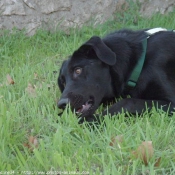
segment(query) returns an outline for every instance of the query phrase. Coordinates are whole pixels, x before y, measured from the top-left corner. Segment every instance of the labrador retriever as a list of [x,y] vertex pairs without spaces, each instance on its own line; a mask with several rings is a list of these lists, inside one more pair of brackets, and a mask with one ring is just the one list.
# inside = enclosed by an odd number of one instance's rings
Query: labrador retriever
[[119,97],[123,98],[112,105],[109,109],[104,111],[102,115],[110,114],[112,115],[127,111],[132,114],[141,113],[145,110],[149,110],[154,106],[163,110],[173,112],[175,105],[175,32],[160,28],[154,29],[147,29],[135,31],[125,29],[113,32],[102,38],[95,36],[91,37],[88,41],[83,44],[62,64],[58,79],[58,84],[62,94],[58,104],[59,108],[64,109],[67,104],[70,104],[71,108],[80,116],[82,120],[91,121],[95,119],[94,115],[96,110],[102,103],[109,104]]

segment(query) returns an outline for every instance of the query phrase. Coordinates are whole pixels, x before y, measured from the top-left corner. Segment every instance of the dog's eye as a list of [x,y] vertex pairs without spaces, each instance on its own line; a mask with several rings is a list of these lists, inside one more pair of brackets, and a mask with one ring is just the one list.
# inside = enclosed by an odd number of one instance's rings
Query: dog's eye
[[80,75],[82,71],[82,68],[78,67],[77,66],[74,70],[75,74]]

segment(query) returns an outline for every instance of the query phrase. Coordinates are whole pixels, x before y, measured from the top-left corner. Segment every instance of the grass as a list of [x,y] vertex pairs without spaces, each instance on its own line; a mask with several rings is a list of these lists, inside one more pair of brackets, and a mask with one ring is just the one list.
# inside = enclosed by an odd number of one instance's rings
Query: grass
[[[165,112],[161,111],[157,111],[153,108],[151,113],[146,112],[140,116],[132,116],[126,119],[123,113],[119,114],[111,119],[108,115],[99,127],[94,124],[93,128],[86,123],[79,125],[76,116],[68,109],[61,118],[56,115],[60,112],[56,107],[56,102],[60,95],[57,85],[57,79],[61,62],[84,42],[93,35],[103,36],[108,33],[117,29],[126,28],[137,29],[155,27],[161,26],[166,28],[173,29],[175,25],[175,11],[168,15],[155,14],[151,19],[146,19],[140,16],[138,12],[138,6],[133,6],[124,13],[117,13],[115,19],[97,27],[85,26],[81,29],[71,29],[68,34],[59,30],[52,33],[45,31],[38,31],[34,36],[30,37],[25,36],[24,32],[20,32],[15,30],[12,33],[1,31],[0,36],[0,174],[10,173],[15,174],[69,174],[102,174],[107,175],[111,174],[124,175],[147,175],[170,174],[175,174],[175,115],[169,118]],[[152,141],[154,153],[149,161],[147,166],[142,162],[140,158],[133,158],[132,153],[144,141]],[[111,144],[113,137],[122,135],[123,139],[122,142]],[[154,164],[158,158],[161,158],[160,164],[155,167]],[[7,77],[8,73],[14,81],[14,85]]]

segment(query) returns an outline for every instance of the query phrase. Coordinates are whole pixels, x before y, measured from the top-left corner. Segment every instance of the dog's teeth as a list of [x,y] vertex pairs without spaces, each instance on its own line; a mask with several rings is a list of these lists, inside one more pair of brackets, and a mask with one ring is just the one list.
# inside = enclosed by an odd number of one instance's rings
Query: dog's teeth
[[89,109],[90,105],[87,103],[85,104],[83,104],[81,108],[76,111],[76,114],[81,114]]

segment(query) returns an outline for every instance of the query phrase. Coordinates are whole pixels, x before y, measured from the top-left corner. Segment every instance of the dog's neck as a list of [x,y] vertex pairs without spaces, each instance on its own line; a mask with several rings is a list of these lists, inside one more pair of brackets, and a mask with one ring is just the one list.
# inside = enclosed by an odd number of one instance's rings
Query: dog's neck
[[[119,96],[122,95],[125,88],[128,84],[127,82],[130,80],[134,80],[133,76],[131,76],[134,69],[138,63],[143,54],[142,53],[144,52],[142,47],[143,47],[141,42],[139,43],[135,43],[131,48],[130,44],[127,44],[126,52],[128,50],[130,51],[125,53],[125,49],[122,53],[119,49],[119,53],[117,49],[116,50],[117,60],[115,65],[114,66],[110,66],[110,72],[112,80],[113,91],[114,91],[115,96]],[[142,69],[142,68],[143,64],[141,67],[141,71]],[[118,47],[118,45],[115,46]],[[134,72],[136,72],[135,70]],[[139,78],[139,75],[138,76]]]

